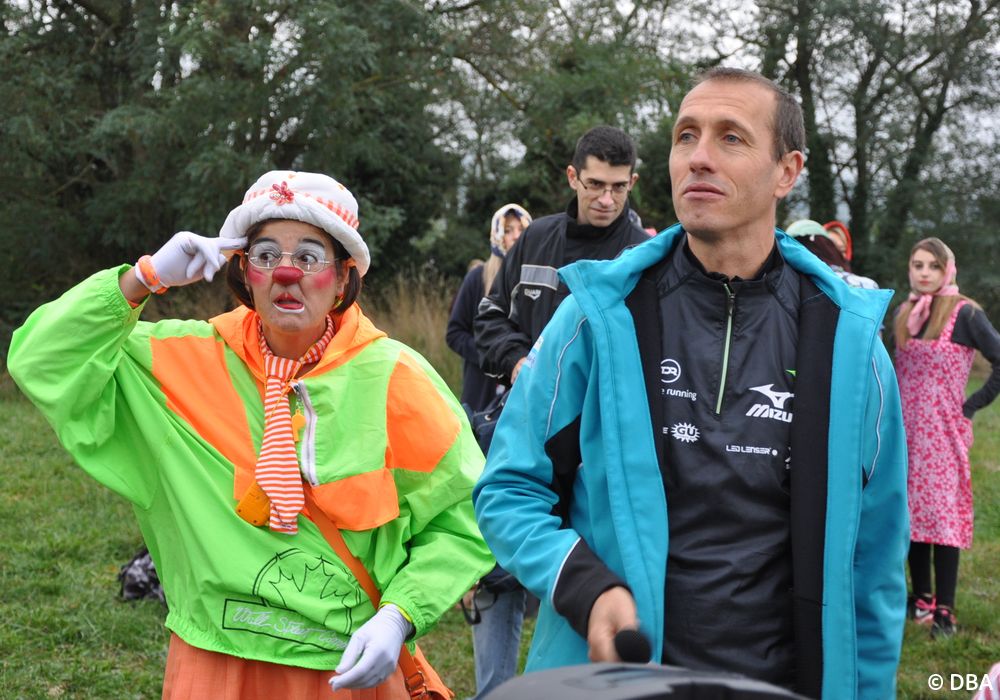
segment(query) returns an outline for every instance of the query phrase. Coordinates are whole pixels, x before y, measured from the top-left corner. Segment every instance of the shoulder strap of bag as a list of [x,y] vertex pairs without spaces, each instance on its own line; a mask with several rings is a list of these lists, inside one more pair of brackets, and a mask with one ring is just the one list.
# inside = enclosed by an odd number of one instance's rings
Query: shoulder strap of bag
[[[326,515],[316,501],[309,484],[304,482],[303,487],[309,518],[314,522],[339,558],[350,570],[371,600],[377,611],[382,596],[366,568],[361,562],[349,549],[339,529]],[[417,665],[405,642],[399,656],[398,663],[403,673],[407,690],[414,700],[430,697],[424,674]]]

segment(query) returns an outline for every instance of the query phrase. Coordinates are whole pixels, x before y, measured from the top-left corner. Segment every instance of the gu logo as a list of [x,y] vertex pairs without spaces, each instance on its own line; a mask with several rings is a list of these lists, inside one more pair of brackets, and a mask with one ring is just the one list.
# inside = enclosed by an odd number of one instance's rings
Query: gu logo
[[681,375],[681,368],[679,364],[675,359],[667,358],[662,360],[660,365],[661,373],[661,382],[669,384],[678,380]]
[[671,436],[682,442],[690,443],[697,442],[700,436],[700,431],[692,424],[681,422],[672,426],[670,430]]

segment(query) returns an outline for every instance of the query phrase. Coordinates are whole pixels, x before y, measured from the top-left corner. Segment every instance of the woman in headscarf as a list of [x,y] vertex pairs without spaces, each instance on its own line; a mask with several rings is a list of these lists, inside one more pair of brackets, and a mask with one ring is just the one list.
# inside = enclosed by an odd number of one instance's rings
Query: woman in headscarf
[[[490,231],[490,256],[485,264],[475,267],[466,274],[453,305],[446,332],[446,341],[452,350],[463,357],[463,385],[461,400],[472,412],[486,411],[487,407],[507,390],[507,386],[482,372],[474,336],[474,322],[479,304],[489,291],[506,255],[532,221],[530,214],[521,206],[511,203],[500,207],[492,217]],[[528,602],[528,593],[512,575],[498,566],[463,597],[463,608],[467,619],[473,626],[473,639],[477,700],[516,674],[523,620]],[[488,437],[479,441],[484,450],[488,450]]]
[[[897,309],[894,325],[896,365],[908,445],[909,471],[908,487],[911,528],[909,563],[913,592],[908,613],[917,623],[930,624],[932,636],[950,636],[956,633],[955,600],[960,550],[971,547],[973,532],[973,504],[969,452],[973,440],[972,419],[976,411],[990,404],[1000,392],[1000,336],[977,303],[958,292],[955,255],[940,239],[931,237],[915,243],[909,259],[910,297]],[[966,399],[965,391],[976,349],[992,364],[992,372],[982,388]],[[933,552],[934,585],[930,582]]]
[[506,388],[481,370],[474,337],[474,321],[480,301],[489,291],[506,254],[531,222],[531,216],[524,208],[516,204],[506,204],[495,212],[492,218],[490,232],[490,255],[485,264],[474,267],[466,274],[453,304],[446,332],[446,342],[451,349],[463,358],[463,381],[461,401],[474,412],[482,410]]
[[[34,313],[15,334],[10,348],[9,373],[51,422],[64,446],[90,475],[131,501],[170,605],[166,625],[172,632],[164,680],[163,698],[328,698],[378,700],[410,697],[398,664],[411,657],[403,645],[424,633],[493,562],[476,528],[469,495],[484,462],[461,407],[423,357],[375,328],[356,303],[370,257],[360,233],[356,200],[340,182],[321,174],[273,170],[261,177],[227,218],[217,239],[180,231],[151,257],[97,273]],[[213,277],[231,255],[225,275],[241,306],[209,321],[173,320],[149,323],[138,320],[148,295]],[[427,681],[444,692],[437,677],[428,669]]]

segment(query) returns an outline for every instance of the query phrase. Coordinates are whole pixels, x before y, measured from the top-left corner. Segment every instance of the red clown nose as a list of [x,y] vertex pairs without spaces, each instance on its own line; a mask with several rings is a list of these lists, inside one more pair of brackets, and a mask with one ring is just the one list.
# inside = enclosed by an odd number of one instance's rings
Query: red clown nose
[[288,286],[297,283],[304,275],[303,271],[293,266],[280,266],[275,268],[272,274],[273,280],[281,285]]

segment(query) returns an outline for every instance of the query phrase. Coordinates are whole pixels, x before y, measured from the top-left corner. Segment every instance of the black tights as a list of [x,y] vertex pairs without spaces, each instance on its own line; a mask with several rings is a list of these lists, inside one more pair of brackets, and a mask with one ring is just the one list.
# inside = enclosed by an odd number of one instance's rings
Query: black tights
[[954,609],[959,563],[960,548],[928,543],[911,542],[908,557],[912,586],[915,595],[926,595],[934,591],[931,580],[931,552],[933,546],[933,558],[937,605]]

